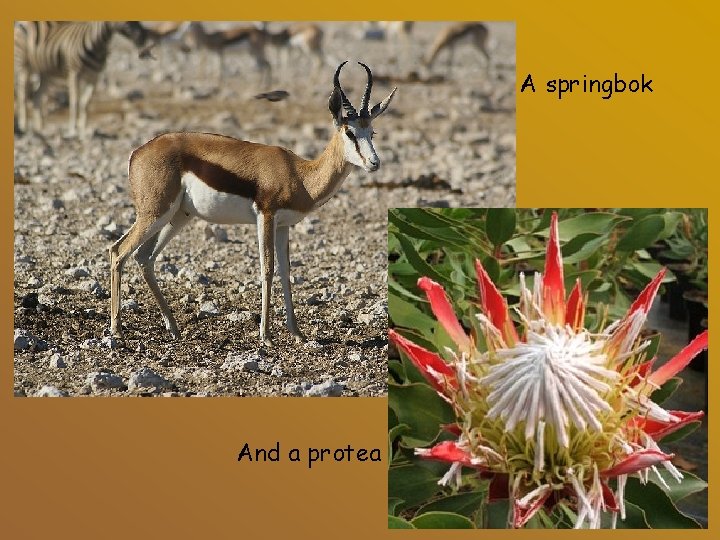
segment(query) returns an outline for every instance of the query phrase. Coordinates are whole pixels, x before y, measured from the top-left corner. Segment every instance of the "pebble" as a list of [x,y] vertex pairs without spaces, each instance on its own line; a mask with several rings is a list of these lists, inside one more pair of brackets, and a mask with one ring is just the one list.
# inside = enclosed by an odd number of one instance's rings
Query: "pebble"
[[244,323],[249,322],[254,320],[254,316],[252,312],[248,311],[234,311],[227,315],[227,319],[233,322]]
[[198,318],[204,318],[213,317],[219,315],[220,311],[215,303],[211,301],[208,301],[203,303],[200,307],[198,314]]
[[61,390],[54,386],[48,385],[43,385],[35,394],[36,397],[65,397],[68,395],[67,392]]
[[63,357],[59,353],[55,353],[50,357],[49,362],[50,367],[55,368],[63,368],[67,366],[67,365]]
[[312,386],[303,393],[307,397],[337,397],[341,396],[344,388],[344,386],[335,382],[334,380],[330,379],[322,383]]
[[106,336],[102,338],[101,342],[100,342],[102,346],[108,348],[112,350],[117,349],[120,345],[120,343],[115,337],[111,336]]
[[65,275],[69,276],[72,278],[76,279],[90,276],[90,270],[86,267],[75,267],[69,269],[65,271]]
[[128,390],[131,392],[137,391],[141,389],[152,389],[156,392],[168,391],[173,389],[173,383],[155,372],[151,369],[147,367],[143,367],[139,371],[131,373],[128,382]]
[[238,370],[244,372],[257,372],[261,370],[260,363],[264,364],[263,357],[264,356],[261,352],[249,351],[241,353],[229,353],[221,367],[222,369],[229,370]]
[[111,372],[107,371],[99,371],[97,372],[92,372],[88,374],[85,381],[95,393],[102,390],[121,389],[125,389],[125,385],[122,377]]
[[307,390],[309,390],[312,386],[312,384],[308,382],[303,382],[299,383],[290,383],[286,384],[283,388],[283,393],[292,396],[297,396],[295,397],[303,396]]
[[14,351],[21,351],[27,350],[34,351],[43,351],[48,349],[48,345],[46,341],[35,336],[23,329],[14,329]]
[[227,230],[219,226],[215,225],[206,225],[204,232],[206,239],[213,239],[219,242],[225,243],[229,241]]
[[123,300],[122,305],[122,309],[125,310],[134,312],[138,312],[140,311],[140,307],[138,303],[135,299],[130,298],[130,299]]
[[323,345],[318,342],[314,340],[310,340],[306,342],[305,342],[304,346],[306,349],[313,350],[320,350],[324,348]]

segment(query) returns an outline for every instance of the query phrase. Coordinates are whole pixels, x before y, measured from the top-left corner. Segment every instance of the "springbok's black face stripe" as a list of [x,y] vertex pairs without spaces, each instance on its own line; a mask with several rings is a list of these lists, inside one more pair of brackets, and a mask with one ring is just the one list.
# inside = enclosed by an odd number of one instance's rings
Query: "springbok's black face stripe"
[[362,159],[364,163],[365,159],[360,150],[359,144],[357,139],[353,133],[348,129],[346,129],[345,132],[349,139],[354,143],[357,154],[358,154]]

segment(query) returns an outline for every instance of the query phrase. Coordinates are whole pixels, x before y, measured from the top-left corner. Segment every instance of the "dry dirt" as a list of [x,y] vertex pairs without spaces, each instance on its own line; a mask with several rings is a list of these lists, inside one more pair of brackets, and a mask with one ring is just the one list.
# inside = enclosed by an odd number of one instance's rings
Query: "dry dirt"
[[[443,57],[430,73],[418,61],[443,23],[418,23],[411,43],[363,40],[359,23],[323,23],[328,65],[317,70],[300,54],[283,66],[272,49],[273,85],[263,87],[245,50],[228,51],[224,82],[217,85],[217,56],[195,52],[187,55],[168,45],[154,51],[157,60],[141,60],[125,40],[116,36],[107,71],[90,106],[90,136],[82,140],[64,138],[68,110],[52,101],[44,135],[16,135],[15,149],[15,395],[178,395],[185,396],[318,395],[377,396],[386,393],[386,209],[398,206],[512,206],[515,199],[515,27],[509,23],[490,23],[492,64],[488,72],[472,47],[458,47],[452,71],[448,75]],[[109,339],[108,248],[135,221],[126,178],[127,158],[133,149],[161,132],[184,130],[208,131],[289,148],[305,158],[321,152],[332,128],[327,103],[335,64],[344,59],[364,60],[376,74],[373,103],[388,95],[390,78],[400,88],[388,112],[375,122],[375,145],[383,166],[373,174],[355,169],[335,197],[291,232],[291,253],[296,312],[309,343],[297,346],[286,331],[280,286],[275,280],[272,311],[275,348],[259,348],[259,261],[254,227],[192,224],[164,250],[156,266],[159,281],[182,329],[182,341],[172,341],[136,265],[130,260],[123,275],[124,340]],[[363,69],[349,63],[341,76],[346,92],[357,105],[365,83]],[[285,89],[290,97],[277,103],[253,98],[258,92]]]

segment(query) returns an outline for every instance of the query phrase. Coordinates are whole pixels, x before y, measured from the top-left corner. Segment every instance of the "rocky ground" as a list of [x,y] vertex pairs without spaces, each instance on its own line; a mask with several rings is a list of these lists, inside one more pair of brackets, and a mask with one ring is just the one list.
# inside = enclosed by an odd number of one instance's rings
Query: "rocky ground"
[[[172,341],[136,265],[130,261],[123,275],[124,340],[109,338],[109,265],[107,248],[134,223],[134,212],[126,184],[127,159],[132,149],[160,133],[175,130],[211,131],[258,142],[287,146],[306,158],[319,153],[330,136],[331,120],[326,110],[334,66],[313,70],[310,61],[299,55],[283,66],[270,50],[274,69],[272,86],[262,86],[245,50],[229,51],[224,82],[217,84],[217,57],[162,47],[153,52],[157,60],[141,60],[124,40],[117,36],[107,72],[90,106],[91,135],[81,140],[65,138],[67,110],[52,101],[44,135],[16,135],[15,150],[15,395],[146,395],[183,396],[320,395],[377,396],[386,393],[386,212],[388,207],[429,205],[512,206],[515,199],[515,40],[513,24],[490,24],[492,65],[487,72],[478,54],[467,45],[456,49],[453,71],[448,75],[443,58],[430,73],[417,62],[443,23],[419,23],[411,43],[362,40],[358,23],[323,23],[328,64],[355,57],[369,64],[376,76],[373,103],[385,97],[394,84],[400,88],[388,112],[376,122],[375,146],[383,164],[377,173],[353,172],[337,195],[318,212],[295,227],[290,239],[296,314],[309,342],[297,346],[285,328],[280,285],[273,289],[274,348],[259,348],[259,260],[254,227],[191,225],[165,249],[157,264],[158,278],[184,334],[181,341]],[[363,70],[348,63],[342,79],[347,93],[358,103],[365,83]],[[253,98],[260,91],[285,89],[290,97],[277,103]]]

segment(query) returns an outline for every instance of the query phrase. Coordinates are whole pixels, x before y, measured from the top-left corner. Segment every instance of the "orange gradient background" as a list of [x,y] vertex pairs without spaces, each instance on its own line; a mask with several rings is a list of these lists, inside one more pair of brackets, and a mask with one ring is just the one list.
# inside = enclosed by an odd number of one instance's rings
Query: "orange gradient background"
[[[243,444],[272,446],[278,439],[284,452],[293,447],[379,447],[386,459],[386,399],[211,398],[203,399],[16,399],[12,397],[12,259],[13,220],[11,170],[13,160],[12,19],[60,19],[335,20],[339,19],[516,20],[518,85],[532,72],[538,92],[517,95],[518,206],[605,207],[709,207],[713,239],[717,201],[718,89],[717,33],[718,9],[694,3],[623,2],[609,1],[585,6],[573,1],[517,2],[335,2],[310,0],[283,5],[276,3],[129,1],[114,5],[70,0],[61,3],[38,0],[6,8],[2,26],[2,157],[3,171],[0,239],[2,243],[2,344],[6,359],[0,367],[0,537],[9,539],[246,538],[436,538],[527,534],[503,531],[387,531],[387,463],[323,463],[308,471],[307,463],[237,463],[236,457]],[[629,79],[644,73],[655,81],[653,95],[621,95],[605,101],[596,94],[574,94],[561,101],[543,90],[547,78],[611,78],[615,72]],[[684,531],[683,535],[712,535],[717,497],[710,497],[710,531]],[[674,537],[673,532],[636,531],[636,537]],[[717,281],[716,253],[711,251],[711,282]],[[710,416],[710,441],[717,444],[717,425]],[[717,468],[710,464],[711,495],[717,482]],[[552,537],[553,531],[527,531],[534,536]],[[718,407],[717,395],[710,391],[710,409]],[[710,367],[711,389],[716,370]],[[718,321],[712,312],[711,327]]]

